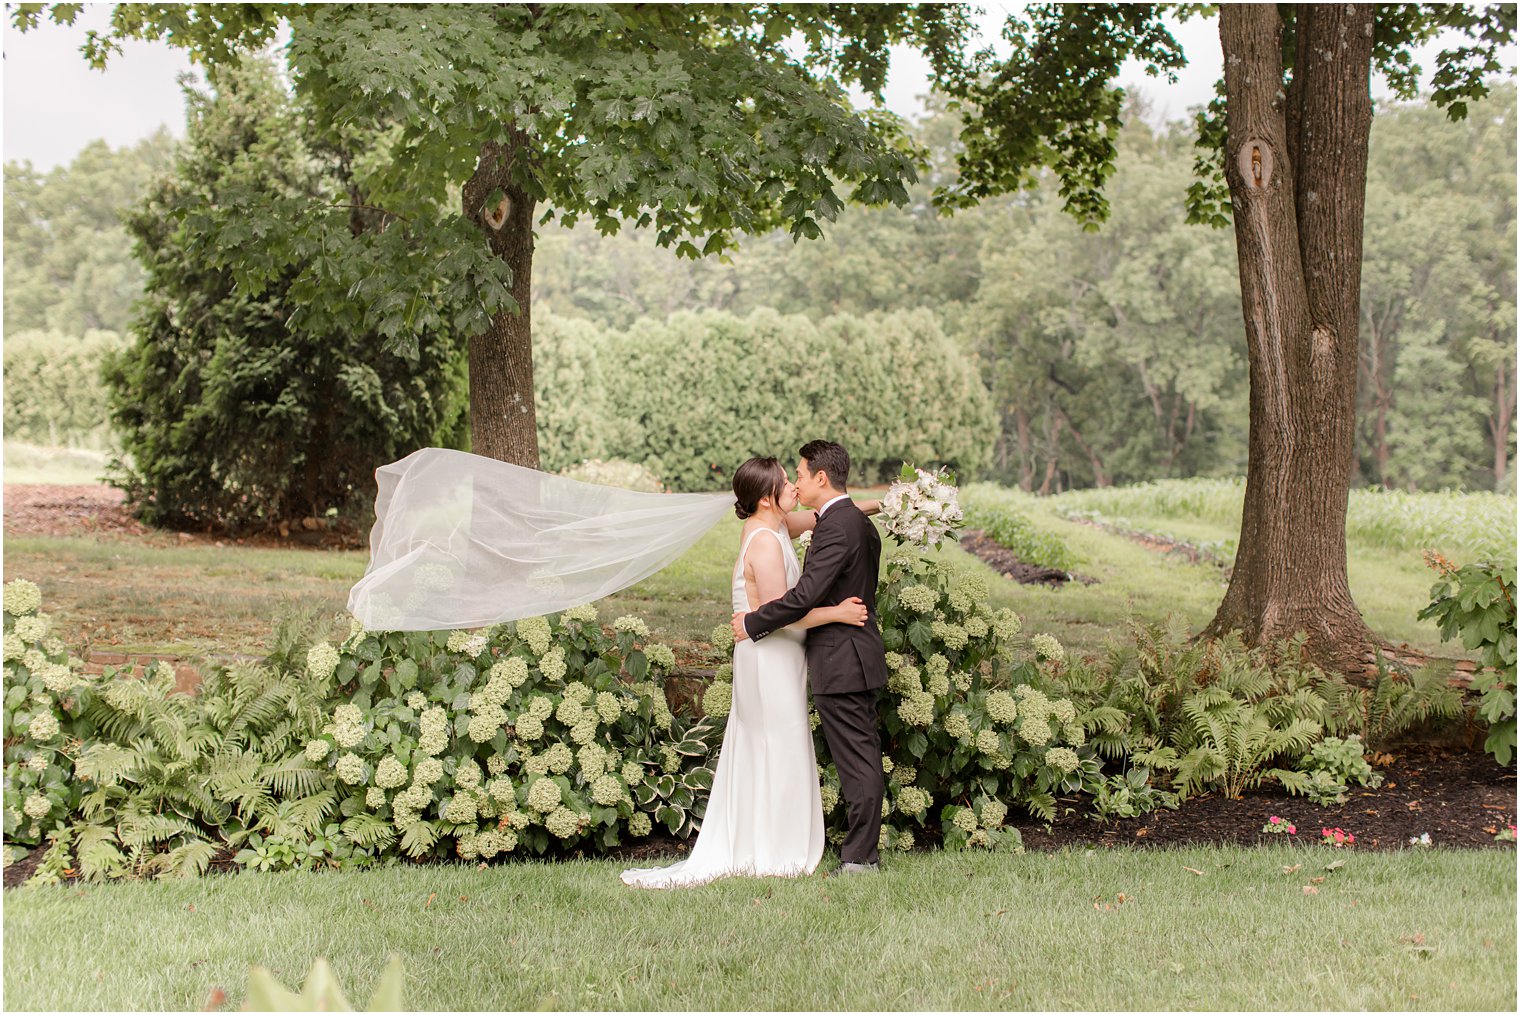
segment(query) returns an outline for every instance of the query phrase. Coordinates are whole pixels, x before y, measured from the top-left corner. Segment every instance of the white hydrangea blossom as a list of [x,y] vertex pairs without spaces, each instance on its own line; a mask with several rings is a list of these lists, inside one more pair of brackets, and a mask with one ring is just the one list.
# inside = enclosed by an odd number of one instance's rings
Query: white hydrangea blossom
[[474,714],[468,723],[467,736],[472,742],[478,744],[490,741],[507,723],[507,714],[499,705],[491,705]]
[[560,787],[551,779],[542,777],[535,780],[529,787],[526,804],[534,810],[543,813],[547,813],[560,806],[562,800]]
[[571,728],[570,739],[578,745],[589,745],[596,739],[598,728],[595,713],[586,713],[582,719]]
[[1046,659],[1054,661],[1061,661],[1065,659],[1065,651],[1057,639],[1046,633],[1035,634],[1030,639],[1030,643],[1038,658]]
[[376,769],[374,781],[376,786],[385,789],[397,788],[405,784],[407,777],[406,767],[395,756],[387,756],[380,761]]
[[407,707],[415,711],[420,711],[426,704],[427,698],[421,691],[414,690],[405,695],[404,702]]
[[505,805],[515,803],[515,790],[510,780],[504,777],[499,777],[491,780],[487,785],[486,790],[489,797],[498,804]]
[[510,689],[515,690],[528,680],[529,674],[529,668],[525,660],[518,657],[512,657],[495,663],[488,672],[489,679],[504,681]]
[[734,646],[734,635],[731,625],[725,625],[716,626],[710,634],[710,642],[718,652],[730,652]]
[[900,851],[905,852],[911,850],[914,846],[915,842],[913,834],[911,830],[904,829],[899,831],[896,843],[896,848]]
[[1001,640],[1008,640],[1016,637],[1022,628],[1021,620],[1014,611],[1008,608],[1002,608],[993,616],[991,624],[994,635]]
[[3,585],[3,611],[19,618],[35,613],[41,606],[41,594],[38,585],[24,579],[17,579]]
[[47,768],[49,764],[49,760],[45,754],[37,753],[27,759],[26,763],[26,767],[33,772],[44,772]]
[[937,620],[931,624],[931,632],[932,636],[944,642],[947,647],[957,651],[965,648],[969,642],[969,637],[964,627]]
[[519,739],[526,741],[537,741],[544,735],[544,726],[542,720],[530,713],[522,713],[517,716],[514,727],[516,735]]
[[1007,806],[999,800],[987,800],[982,804],[981,823],[986,828],[993,829],[1001,827],[1007,817]]
[[28,735],[32,740],[43,742],[50,740],[57,736],[60,728],[57,718],[50,712],[41,712],[33,717],[27,727]]
[[674,668],[676,660],[673,650],[664,644],[655,643],[646,646],[644,650],[645,655],[651,666],[664,673],[668,673]]
[[444,820],[454,824],[464,824],[476,821],[477,817],[477,807],[473,795],[469,793],[458,793],[442,808],[441,816]]
[[386,797],[385,790],[377,786],[371,788],[367,791],[365,801],[368,808],[372,810],[378,810],[386,805]]
[[543,754],[550,771],[555,774],[562,774],[570,768],[574,762],[574,757],[569,747],[560,741],[551,745]]
[[413,776],[413,782],[414,786],[430,787],[441,779],[444,773],[442,761],[434,757],[427,757],[417,763]]
[[35,616],[26,616],[17,619],[14,626],[14,633],[24,641],[30,643],[41,642],[47,637],[49,630],[49,619],[44,615],[39,614]]
[[615,619],[613,626],[615,632],[623,634],[631,634],[636,638],[643,639],[649,637],[649,631],[646,623],[641,619],[634,616],[623,616]]
[[934,722],[934,696],[925,692],[919,691],[906,696],[898,705],[898,715],[908,724],[919,727],[927,727]]
[[568,839],[573,837],[579,832],[580,817],[566,807],[558,807],[544,817],[544,827],[552,834],[561,839]]
[[600,720],[605,724],[610,724],[615,722],[621,717],[623,709],[619,697],[609,692],[604,691],[596,693],[595,704],[595,710]]
[[306,743],[304,750],[305,757],[315,763],[323,761],[330,752],[332,746],[326,739],[316,739]]
[[8,662],[14,659],[22,658],[26,653],[26,647],[20,637],[14,633],[6,633],[3,637],[3,661]]
[[22,810],[29,817],[39,820],[48,815],[52,807],[51,802],[41,793],[31,793],[25,799]]
[[565,677],[567,672],[564,650],[556,645],[543,655],[539,663],[540,670],[545,679],[553,683],[561,682]]
[[621,782],[614,776],[607,773],[598,777],[591,783],[590,796],[593,802],[605,806],[612,806],[624,799],[624,788]]
[[917,817],[925,814],[932,802],[932,798],[928,792],[918,787],[908,786],[899,791],[896,804],[899,811],[908,816]]
[[555,707],[552,699],[541,695],[535,695],[528,703],[526,711],[535,718],[545,721],[554,714]]
[[362,758],[352,753],[345,753],[338,758],[335,768],[338,779],[346,784],[355,785],[362,783],[365,777],[365,768]]
[[643,837],[649,835],[652,830],[652,823],[648,815],[643,812],[636,812],[630,817],[628,825],[630,834],[636,837]]
[[567,620],[583,623],[595,622],[598,618],[598,612],[596,606],[589,604],[584,604],[568,608],[562,615]]
[[899,601],[905,609],[921,614],[928,613],[934,610],[938,601],[938,592],[931,587],[923,585],[914,585],[903,588],[899,594]]
[[517,621],[517,635],[527,642],[528,646],[535,656],[542,657],[549,647],[552,641],[552,629],[547,619],[543,617],[531,617]]
[[969,835],[977,831],[977,818],[973,810],[968,807],[961,807],[956,810],[952,818],[952,825]]
[[1067,774],[1074,772],[1080,765],[1080,759],[1076,752],[1068,748],[1062,747],[1053,747],[1046,750],[1045,759],[1047,764]]
[[1000,746],[1000,738],[996,731],[990,729],[986,729],[977,733],[975,740],[978,751],[983,754],[992,755],[998,753]]
[[715,681],[704,690],[701,701],[704,714],[709,717],[716,718],[725,718],[731,713],[733,685],[726,681]]
[[567,694],[560,702],[555,711],[555,718],[564,725],[572,726],[581,720],[584,714],[582,703]]
[[1018,713],[1014,697],[1008,691],[999,689],[989,692],[986,698],[985,705],[988,715],[995,723],[1007,726],[1014,722]]
[[339,652],[330,644],[323,641],[315,644],[309,649],[306,659],[306,671],[308,676],[314,680],[325,681],[332,676],[339,662]]

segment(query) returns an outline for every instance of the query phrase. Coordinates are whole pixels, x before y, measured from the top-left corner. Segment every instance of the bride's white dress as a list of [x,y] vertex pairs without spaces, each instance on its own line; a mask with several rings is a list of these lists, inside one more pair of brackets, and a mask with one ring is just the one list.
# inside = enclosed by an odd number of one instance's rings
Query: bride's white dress
[[[620,877],[628,885],[651,888],[669,888],[701,884],[725,876],[794,876],[812,873],[821,859],[825,839],[820,789],[807,702],[807,675],[804,648],[805,631],[783,628],[758,642],[746,639],[735,645],[733,660],[733,699],[710,797],[696,843],[687,858],[667,867],[625,870]],[[754,538],[768,532],[782,543],[788,589],[799,580],[801,568],[785,529],[753,531],[743,544],[733,575],[732,600],[734,611],[751,611],[743,573],[744,556]]]

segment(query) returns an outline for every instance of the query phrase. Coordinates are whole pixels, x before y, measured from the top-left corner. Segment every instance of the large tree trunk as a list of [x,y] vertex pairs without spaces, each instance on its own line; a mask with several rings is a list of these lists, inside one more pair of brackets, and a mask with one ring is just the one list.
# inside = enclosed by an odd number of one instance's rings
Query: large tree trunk
[[1369,87],[1374,7],[1347,5],[1296,6],[1296,62],[1286,94],[1282,82],[1282,25],[1275,5],[1233,4],[1221,7],[1220,33],[1224,55],[1228,137],[1224,161],[1232,198],[1250,371],[1250,425],[1248,471],[1237,556],[1228,590],[1205,636],[1240,630],[1249,644],[1261,644],[1304,631],[1315,660],[1345,672],[1360,672],[1375,639],[1351,597],[1347,578],[1345,523],[1354,450],[1360,276],[1366,164],[1372,114]]
[[512,272],[511,291],[517,309],[498,312],[485,332],[469,340],[468,356],[472,452],[533,469],[540,467],[534,393],[530,310],[535,199],[513,180],[512,165],[514,157],[523,155],[523,148],[490,142],[484,145],[475,172],[462,191],[463,213],[485,233],[492,252],[504,260]]

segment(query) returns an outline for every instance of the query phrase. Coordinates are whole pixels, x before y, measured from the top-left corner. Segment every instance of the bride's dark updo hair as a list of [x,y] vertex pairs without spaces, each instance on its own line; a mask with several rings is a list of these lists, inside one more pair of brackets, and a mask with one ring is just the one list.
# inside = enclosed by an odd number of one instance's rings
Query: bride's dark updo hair
[[756,513],[761,499],[767,497],[778,503],[786,482],[785,470],[775,457],[754,457],[744,462],[735,472],[732,486],[736,498],[735,509],[736,515],[743,521]]

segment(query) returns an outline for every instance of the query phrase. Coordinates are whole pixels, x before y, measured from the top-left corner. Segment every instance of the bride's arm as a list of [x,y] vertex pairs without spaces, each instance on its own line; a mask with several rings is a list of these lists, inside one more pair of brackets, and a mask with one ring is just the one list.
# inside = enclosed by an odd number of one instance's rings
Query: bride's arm
[[[755,609],[764,603],[779,598],[787,592],[786,575],[780,543],[767,539],[756,539],[747,552],[744,566],[747,587],[753,580],[753,590],[749,594],[751,609]],[[839,605],[815,607],[799,620],[787,626],[792,629],[804,630],[833,623],[841,623],[863,627],[868,612],[859,597],[852,597]]]

